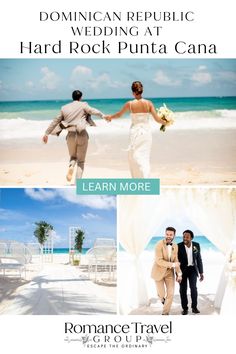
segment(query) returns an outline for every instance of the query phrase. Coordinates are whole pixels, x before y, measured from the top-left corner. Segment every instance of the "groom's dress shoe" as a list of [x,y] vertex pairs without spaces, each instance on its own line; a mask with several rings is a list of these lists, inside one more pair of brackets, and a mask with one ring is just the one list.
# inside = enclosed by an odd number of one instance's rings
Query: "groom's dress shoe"
[[188,310],[186,309],[185,308],[182,312],[182,315],[187,315],[188,314]]
[[196,308],[192,308],[192,313],[197,314],[201,312]]

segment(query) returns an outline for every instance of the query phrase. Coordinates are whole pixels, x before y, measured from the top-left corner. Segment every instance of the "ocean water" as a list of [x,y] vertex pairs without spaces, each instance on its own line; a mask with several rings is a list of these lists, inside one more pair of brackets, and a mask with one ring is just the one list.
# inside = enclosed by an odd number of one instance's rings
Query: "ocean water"
[[[157,108],[161,106],[165,103],[175,113],[175,124],[170,128],[175,130],[194,129],[236,129],[236,97],[189,97],[187,98],[151,98],[151,100]],[[71,101],[65,100],[53,100],[49,101],[45,100],[43,101],[34,101],[0,102],[0,134],[2,139],[21,138],[31,138],[40,137],[47,127],[52,119],[59,113],[60,107]],[[94,99],[86,101],[92,106],[107,114],[118,112],[128,99]],[[128,114],[123,118],[116,120],[109,126],[110,131],[120,133],[124,127],[128,129],[129,121]],[[99,118],[93,117],[102,129],[107,128]],[[94,134],[99,133],[99,129],[92,129]]]
[[[195,236],[193,240],[194,241],[199,243],[201,248],[201,250],[207,251],[211,250],[214,251],[218,251],[217,247],[208,239],[204,236]],[[154,249],[157,242],[158,242],[164,238],[162,237],[153,237],[145,249],[149,251]],[[182,242],[182,237],[175,237],[175,242],[178,243]]]
[[[60,109],[60,107],[70,102],[70,100],[46,100],[42,101],[16,101],[0,102],[0,119],[8,118],[10,112],[12,118],[18,118],[19,116],[26,119],[39,120],[52,119],[56,113],[57,114]],[[168,106],[175,112],[204,111],[227,110],[236,110],[236,97],[188,97],[184,98],[149,98],[157,108],[164,103]],[[127,99],[94,99],[86,100],[89,104],[104,112],[105,114],[117,112],[129,98]]]
[[[202,253],[203,252],[220,252],[216,246],[207,238],[204,236],[195,236],[193,241],[198,242],[200,245]],[[163,239],[163,237],[160,237],[156,236],[158,237],[153,237],[145,248],[145,251],[153,252],[155,248],[156,243]],[[54,254],[68,254],[69,252],[69,248],[54,248]],[[179,243],[182,242],[182,237],[175,237],[175,243]],[[89,249],[90,248],[83,248],[82,251],[82,255],[86,254]],[[120,244],[119,249],[120,251],[124,251],[123,247]]]
[[[207,237],[203,236],[195,236],[193,240],[194,241],[199,243],[200,245],[201,251],[205,252],[208,251],[216,252],[220,252],[218,249]],[[163,237],[160,237],[156,236],[151,239],[148,244],[145,248],[145,251],[153,252],[155,248],[156,243],[163,239]],[[178,243],[182,242],[182,237],[180,237],[176,236],[174,242],[178,244]],[[120,244],[120,251],[124,251],[123,247]]]
[[[54,254],[68,254],[69,252],[69,248],[54,248],[53,251]],[[83,248],[82,251],[82,255],[86,254],[89,249],[90,248]]]

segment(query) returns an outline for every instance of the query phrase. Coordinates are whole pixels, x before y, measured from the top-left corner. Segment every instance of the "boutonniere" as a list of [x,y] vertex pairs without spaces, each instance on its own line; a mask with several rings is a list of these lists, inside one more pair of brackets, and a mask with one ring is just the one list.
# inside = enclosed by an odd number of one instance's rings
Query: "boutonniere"
[[198,250],[196,246],[193,246],[193,252],[196,253],[198,252]]

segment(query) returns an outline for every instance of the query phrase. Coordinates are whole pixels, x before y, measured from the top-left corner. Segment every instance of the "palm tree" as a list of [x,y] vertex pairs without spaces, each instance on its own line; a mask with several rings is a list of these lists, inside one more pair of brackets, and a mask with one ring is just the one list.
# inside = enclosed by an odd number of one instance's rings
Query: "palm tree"
[[75,232],[75,243],[74,248],[80,253],[82,252],[82,248],[84,239],[85,237],[85,233],[84,231],[80,229],[76,229]]
[[36,228],[34,232],[34,235],[37,239],[40,245],[43,246],[49,236],[51,231],[53,230],[53,226],[45,221],[38,221],[40,222],[35,222]]

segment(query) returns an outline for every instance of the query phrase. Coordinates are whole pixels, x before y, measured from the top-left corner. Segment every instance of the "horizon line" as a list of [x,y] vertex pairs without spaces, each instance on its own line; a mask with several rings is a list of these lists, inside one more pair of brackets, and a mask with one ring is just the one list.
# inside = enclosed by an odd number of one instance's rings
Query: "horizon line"
[[[160,97],[152,96],[147,96],[147,99],[164,99],[168,98],[169,99],[178,98],[182,99],[189,98],[236,98],[236,95],[224,95],[216,96],[212,95],[214,96],[158,96]],[[0,100],[0,103],[6,102],[4,103],[11,102],[37,102],[44,101],[48,102],[57,101],[74,101],[70,98],[56,98],[54,99],[34,99],[30,100],[25,99],[13,100]],[[129,100],[133,98],[131,97],[114,97],[110,98],[89,98],[85,99],[85,101],[90,100],[121,100],[119,99]]]

